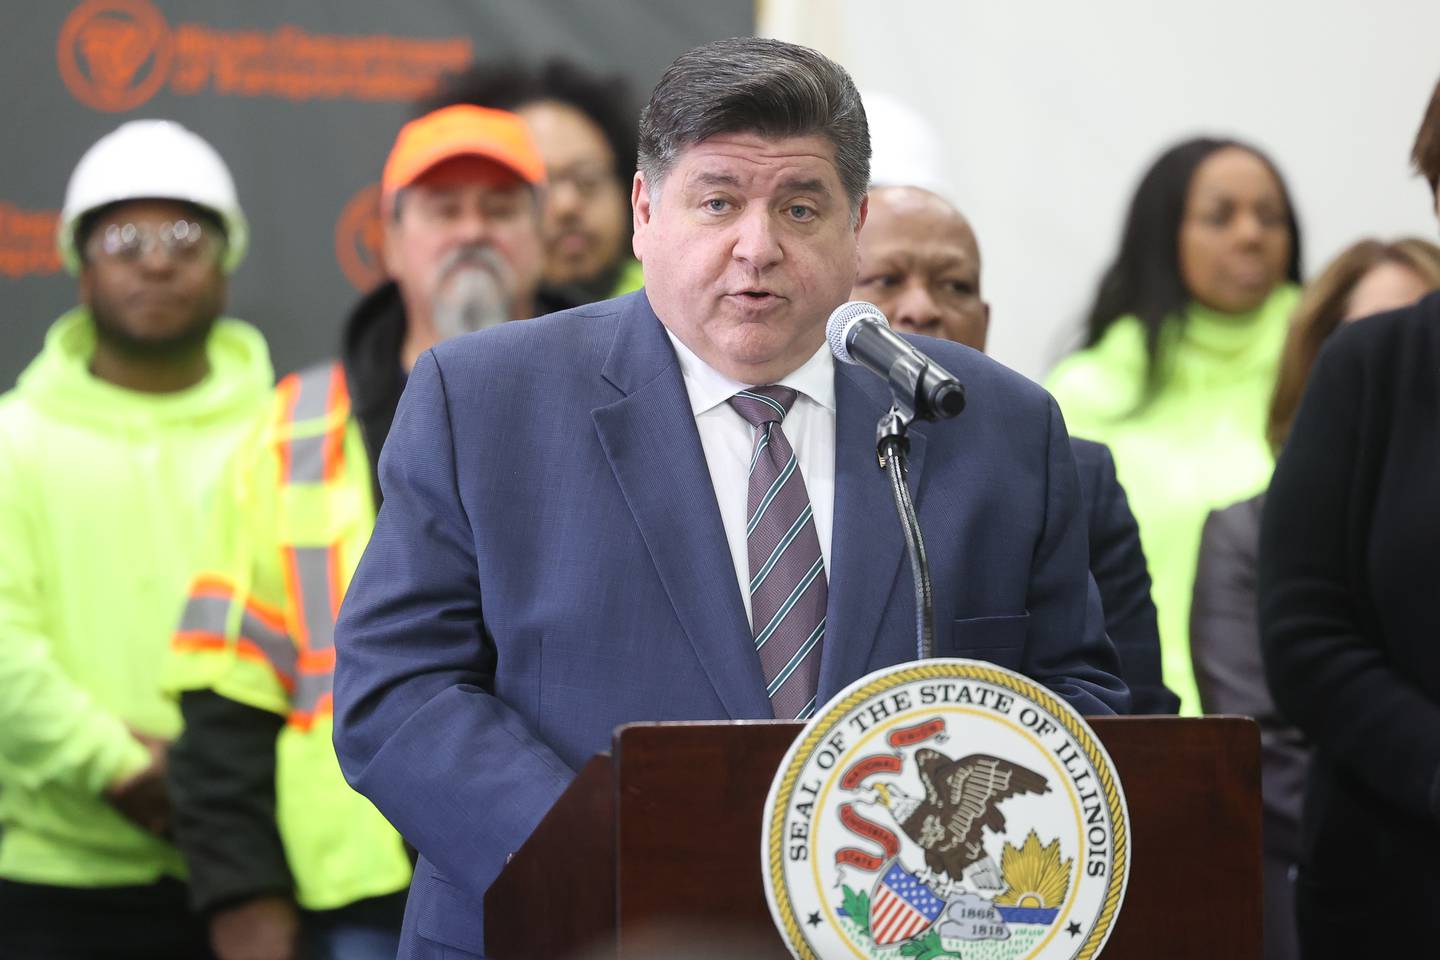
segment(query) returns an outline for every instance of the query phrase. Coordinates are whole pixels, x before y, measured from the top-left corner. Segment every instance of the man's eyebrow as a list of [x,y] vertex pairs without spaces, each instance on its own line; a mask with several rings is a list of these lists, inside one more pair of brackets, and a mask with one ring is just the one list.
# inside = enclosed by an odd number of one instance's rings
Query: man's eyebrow
[[785,191],[801,193],[810,193],[828,196],[830,191],[824,181],[818,178],[788,178],[778,183],[778,189]]
[[731,174],[716,172],[701,172],[693,178],[692,183],[707,186],[726,186],[739,187],[741,183],[739,177]]

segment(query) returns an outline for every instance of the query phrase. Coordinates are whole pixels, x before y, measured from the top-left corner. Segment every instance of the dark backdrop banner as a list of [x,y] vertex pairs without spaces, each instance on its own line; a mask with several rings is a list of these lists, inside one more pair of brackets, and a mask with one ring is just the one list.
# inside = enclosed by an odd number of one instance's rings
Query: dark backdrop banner
[[253,233],[248,256],[231,281],[228,312],[257,324],[269,339],[278,374],[335,353],[344,316],[357,297],[378,281],[378,179],[386,153],[414,98],[427,92],[438,75],[478,60],[565,55],[588,67],[628,77],[636,111],[666,65],[680,52],[706,40],[753,33],[753,0],[524,0],[245,0],[0,0],[0,75],[7,140],[0,153],[0,391],[7,389],[39,349],[48,324],[75,302],[75,282],[61,267],[53,240],[68,175],[86,147],[128,118],[176,119],[214,144],[232,170]]

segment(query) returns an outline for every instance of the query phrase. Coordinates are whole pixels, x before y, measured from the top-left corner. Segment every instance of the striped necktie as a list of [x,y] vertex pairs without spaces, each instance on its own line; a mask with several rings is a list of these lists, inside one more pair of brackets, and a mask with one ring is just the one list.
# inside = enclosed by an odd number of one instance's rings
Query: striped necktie
[[798,395],[792,388],[770,385],[739,391],[728,403],[756,428],[749,474],[747,521],[747,538],[753,635],[775,718],[806,719],[815,711],[818,674],[824,635],[828,587],[810,502],[796,457],[780,424]]

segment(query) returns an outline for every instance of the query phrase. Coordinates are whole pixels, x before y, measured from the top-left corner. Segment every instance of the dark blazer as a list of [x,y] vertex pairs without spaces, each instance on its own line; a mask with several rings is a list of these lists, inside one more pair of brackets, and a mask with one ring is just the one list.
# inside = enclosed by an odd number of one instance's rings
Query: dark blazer
[[[421,853],[411,892],[401,957],[455,957],[482,953],[482,894],[586,760],[608,746],[615,726],[631,721],[768,718],[771,712],[700,441],[674,350],[642,293],[448,341],[423,356],[414,368],[380,464],[385,503],[336,625],[335,741],[343,771]],[[1089,576],[1076,473],[1059,410],[1043,389],[968,348],[926,340],[926,348],[967,383],[970,406],[958,420],[912,429],[910,479],[936,585],[937,654],[989,660],[1028,673],[1086,713],[1125,712],[1129,703]],[[913,592],[887,484],[876,464],[873,428],[890,403],[887,385],[861,368],[837,363],[835,509],[827,618],[818,689],[821,703],[866,672],[915,658]]]
[[1124,490],[1117,478],[1113,457],[1105,444],[1072,437],[1070,443],[1077,467],[1083,504],[1088,522],[1090,567],[1100,594],[1107,632],[1121,659],[1121,674],[1132,694],[1132,714],[1177,714],[1180,699],[1163,684],[1156,609],[1151,598],[1151,581],[1136,522]]
[[[1306,956],[1380,956],[1376,933],[1402,934],[1431,954],[1440,933],[1440,785],[1440,593],[1436,573],[1440,544],[1440,295],[1431,295],[1412,307],[1364,320],[1337,333],[1322,352],[1277,468],[1265,505],[1260,548],[1260,617],[1267,675],[1278,706],[1316,745],[1303,823],[1301,880],[1297,892]],[[1398,909],[1399,904],[1426,904],[1426,909]]]

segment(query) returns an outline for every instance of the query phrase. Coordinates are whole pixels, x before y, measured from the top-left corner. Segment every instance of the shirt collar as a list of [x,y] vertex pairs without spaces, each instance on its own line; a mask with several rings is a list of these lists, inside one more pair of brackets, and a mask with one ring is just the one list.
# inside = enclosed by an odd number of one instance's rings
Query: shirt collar
[[[740,390],[759,385],[737,381],[719,372],[696,355],[667,328],[666,333],[677,355],[694,416],[698,416],[726,402]],[[827,343],[823,343],[802,366],[779,380],[777,384],[791,388],[832,412],[835,408],[834,359]]]

